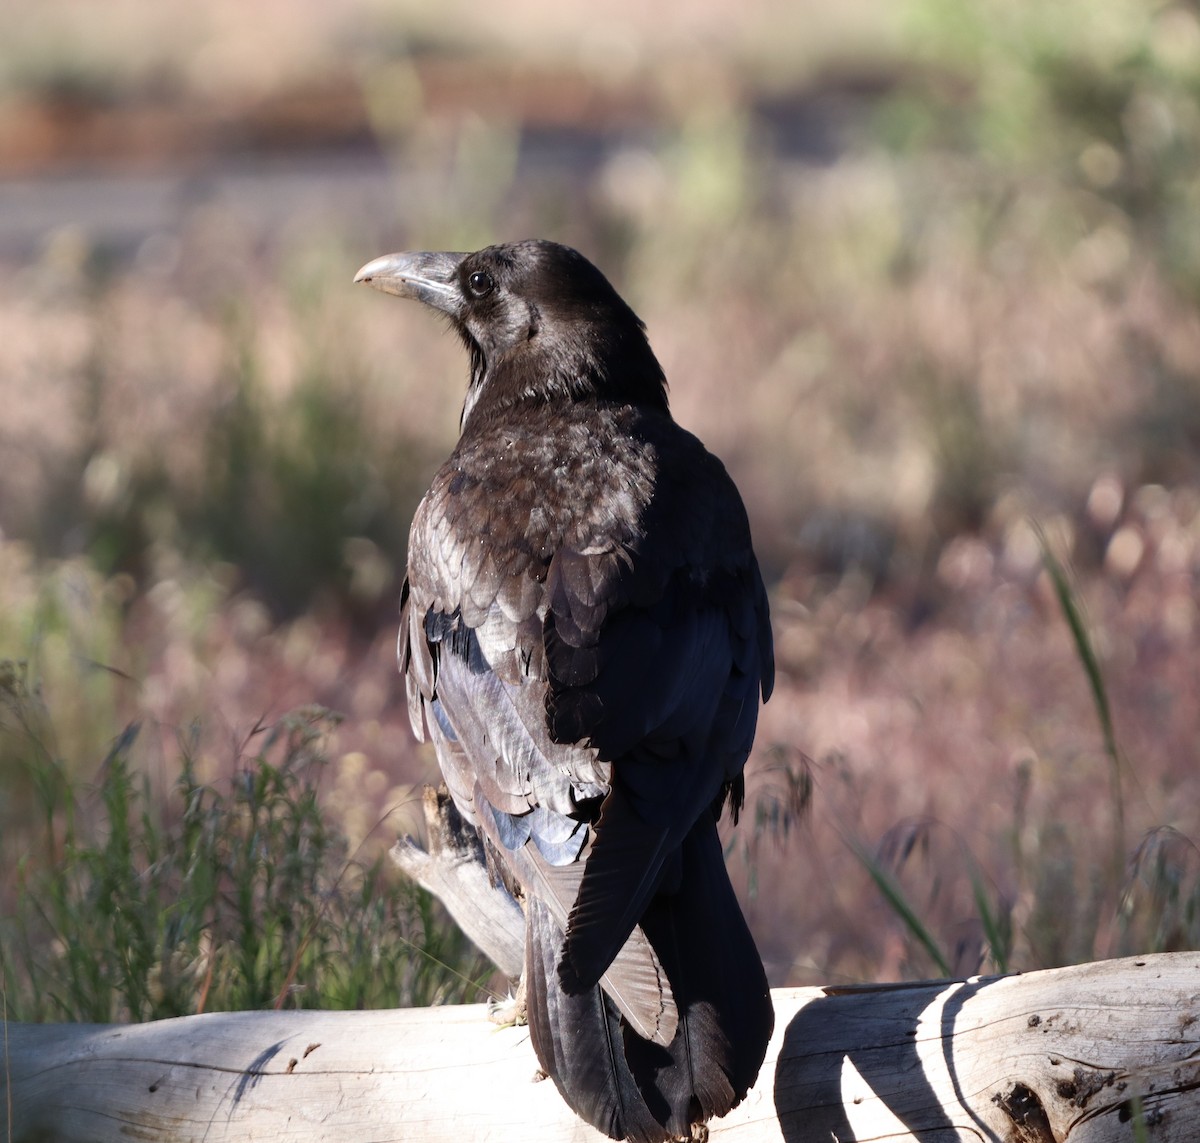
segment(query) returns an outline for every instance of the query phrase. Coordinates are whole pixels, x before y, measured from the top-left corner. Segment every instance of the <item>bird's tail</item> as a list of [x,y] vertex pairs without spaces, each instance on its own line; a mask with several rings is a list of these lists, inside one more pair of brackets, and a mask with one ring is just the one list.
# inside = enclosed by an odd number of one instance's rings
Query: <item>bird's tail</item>
[[531,896],[527,901],[526,981],[529,1028],[540,1063],[577,1114],[612,1138],[652,1143],[690,1134],[691,1125],[726,1113],[739,1103],[758,1074],[774,1024],[766,975],[726,873],[715,824],[708,820],[696,825],[681,849],[682,878],[677,892],[656,896],[640,923],[668,975],[679,1012],[678,1031],[666,1048],[638,1037],[625,1023],[612,1000],[597,986],[570,993],[563,986],[559,968],[565,934],[545,905]]

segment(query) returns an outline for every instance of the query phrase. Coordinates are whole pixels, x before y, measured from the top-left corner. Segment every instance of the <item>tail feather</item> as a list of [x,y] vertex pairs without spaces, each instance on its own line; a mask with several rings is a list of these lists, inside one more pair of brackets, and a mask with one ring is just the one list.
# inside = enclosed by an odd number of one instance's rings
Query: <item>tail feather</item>
[[729,880],[714,821],[701,819],[685,840],[681,852],[683,876],[678,893],[658,895],[642,918],[641,927],[660,958],[673,987],[681,1025],[671,1049],[672,1067],[658,1067],[659,1055],[637,1037],[627,1037],[627,1060],[644,1088],[649,1075],[673,1111],[666,1125],[672,1134],[687,1135],[690,1123],[724,1115],[739,1103],[757,1077],[775,1021],[765,971]]
[[[636,928],[603,970],[601,985],[640,1036],[665,1044],[673,1039],[677,1029],[676,1010],[668,978],[646,937]],[[508,859],[524,891],[525,900],[537,900],[547,912],[558,938],[548,942],[548,948],[558,956],[571,904],[578,892],[580,873],[578,865],[559,867],[547,866],[532,845],[507,852]],[[481,828],[495,849],[503,853],[503,843],[496,830],[495,818],[480,789],[475,787],[475,808]]]
[[705,818],[688,835],[681,852],[683,875],[678,892],[654,897],[640,924],[669,978],[678,1012],[678,1030],[667,1047],[638,1037],[601,988],[564,989],[562,972],[563,930],[546,906],[532,897],[528,902],[526,969],[527,1003],[531,1036],[540,1061],[569,1104],[586,1120],[613,1137],[653,1143],[689,1134],[691,1125],[728,1112],[739,1103],[757,1076],[773,1026],[773,1013],[764,971],[728,879],[714,822]]
[[535,897],[527,899],[526,986],[526,1008],[531,1038],[542,1069],[553,1079],[562,1097],[582,1118],[612,1138],[654,1141],[666,1140],[658,1120],[651,1113],[626,1060],[622,1035],[623,1021],[613,1001],[597,986],[575,995],[565,993],[558,985],[558,965],[564,933],[545,905]]

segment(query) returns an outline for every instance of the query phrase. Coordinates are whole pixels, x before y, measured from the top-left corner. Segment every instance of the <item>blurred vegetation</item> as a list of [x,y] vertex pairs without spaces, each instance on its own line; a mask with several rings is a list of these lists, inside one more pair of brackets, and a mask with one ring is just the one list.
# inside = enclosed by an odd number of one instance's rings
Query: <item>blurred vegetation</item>
[[[21,954],[7,984],[29,1013],[51,1013],[75,971],[62,943],[73,924],[99,944],[130,936],[94,904],[116,835],[103,814],[127,814],[126,883],[183,884],[166,851],[201,854],[221,892],[195,905],[203,925],[167,948],[161,902],[138,916],[139,966],[194,1002],[199,968],[229,1002],[272,1003],[296,976],[299,1004],[354,992],[330,967],[338,947],[312,912],[319,898],[352,930],[371,893],[406,939],[439,947],[422,903],[349,859],[338,828],[357,837],[387,789],[431,777],[430,760],[408,741],[388,647],[411,509],[453,434],[465,367],[458,347],[424,314],[349,286],[356,265],[390,248],[462,248],[537,233],[575,244],[601,265],[647,322],[680,418],[724,458],[745,494],[773,597],[781,685],[764,713],[751,778],[752,817],[729,844],[775,982],[1016,969],[1197,943],[1200,519],[1200,20],[1195,5],[1144,0],[904,0],[851,5],[702,3],[682,17],[629,4],[603,30],[529,0],[516,13],[347,2],[305,12],[268,2],[253,25],[221,0],[200,9],[116,2],[99,23],[68,3],[0,17],[0,84],[14,109],[41,100],[43,153],[0,120],[0,155],[65,176],[50,148],[64,122],[111,168],[184,169],[166,222],[136,236],[93,234],[68,219],[33,250],[0,257],[0,392],[10,416],[0,426],[0,657],[28,660],[52,714],[55,768],[0,753],[0,791],[49,789],[0,812],[5,855],[25,860]],[[215,172],[317,144],[328,169],[370,154],[388,189],[370,214],[347,178],[319,208],[254,210],[206,184]],[[187,833],[179,800],[238,839],[267,801],[280,870],[298,847],[313,891],[286,934],[254,870],[201,825]],[[334,781],[320,791],[307,745],[282,712],[313,701],[349,711]],[[137,761],[148,737],[187,743],[194,719],[242,738],[263,717],[281,727],[269,753],[157,748]],[[132,1015],[160,1012],[117,965],[95,1003]],[[56,886],[34,858],[51,844],[78,854]],[[399,962],[379,988],[428,996],[449,984],[412,982]]]
[[[83,550],[101,574],[128,573],[144,584],[156,554],[170,548],[197,567],[222,562],[280,618],[291,618],[320,602],[372,619],[404,551],[407,522],[422,490],[420,472],[428,466],[429,445],[382,431],[367,400],[369,388],[351,347],[328,346],[319,314],[330,285],[290,281],[285,302],[297,342],[291,384],[273,387],[263,357],[271,349],[258,325],[263,313],[253,297],[218,294],[190,300],[215,336],[214,366],[206,396],[185,425],[171,424],[174,440],[163,449],[127,402],[129,397],[128,335],[112,296],[119,291],[93,252],[70,269],[75,304],[89,328],[90,344],[81,356],[77,388],[69,395],[79,434],[46,477],[33,503],[3,503],[11,534],[32,539],[43,556]],[[147,339],[158,342],[162,360],[153,363],[144,383],[159,384],[174,352],[169,330],[156,328]],[[321,263],[330,275],[344,270],[345,261]]]
[[[982,968],[1004,974],[1018,963],[1050,967],[1088,961],[1102,948],[1106,957],[1175,951],[1200,947],[1200,848],[1176,829],[1162,824],[1147,831],[1131,856],[1126,848],[1126,784],[1136,779],[1118,745],[1106,683],[1075,586],[1043,535],[1043,558],[1083,675],[1087,679],[1110,771],[1108,810],[1110,817],[1108,861],[1094,836],[1083,847],[1064,821],[1042,822],[1034,861],[1021,852],[1025,809],[1018,801],[1012,825],[1014,863],[1028,898],[1025,917],[1019,917],[1016,895],[1002,893],[990,879],[966,839],[933,820],[899,822],[874,850],[852,835],[847,842],[906,933],[914,964],[926,959],[932,972],[944,977],[974,974]],[[927,920],[937,914],[937,896],[955,880],[968,882],[973,908],[958,913],[961,929],[952,948]],[[906,883],[927,899],[916,905],[907,897]]]
[[393,1007],[475,999],[489,972],[424,891],[387,873],[383,856],[365,864],[347,852],[347,841],[318,803],[324,736],[335,717],[321,709],[298,710],[272,727],[257,727],[224,792],[198,780],[188,741],[180,741],[173,791],[157,796],[132,760],[140,728],[134,723],[118,736],[92,783],[74,782],[56,749],[52,721],[22,663],[0,662],[0,748],[6,780],[8,829],[24,815],[26,852],[14,854],[15,893],[0,916],[0,974],[11,1019],[104,1022],[159,1018],[207,1011],[271,1007]]
[[[370,613],[392,581],[404,548],[406,525],[421,491],[416,473],[419,444],[379,438],[364,409],[356,379],[313,360],[305,364],[292,389],[274,401],[264,393],[252,335],[239,327],[229,337],[239,354],[229,369],[229,394],[204,430],[203,447],[206,470],[178,525],[195,557],[219,559],[248,572],[248,585],[285,615],[294,615],[312,605],[319,592],[332,593],[344,605],[366,604]],[[244,314],[236,325],[252,319]]]

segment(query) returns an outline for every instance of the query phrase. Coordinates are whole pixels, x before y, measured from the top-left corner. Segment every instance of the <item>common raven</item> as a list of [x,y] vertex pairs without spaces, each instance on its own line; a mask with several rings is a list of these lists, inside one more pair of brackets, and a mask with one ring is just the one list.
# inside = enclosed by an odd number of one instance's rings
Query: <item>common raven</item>
[[721,463],[670,417],[663,371],[650,348],[643,324],[597,269],[575,250],[548,241],[526,241],[465,253],[401,253],[364,265],[355,278],[386,292],[422,301],[447,316],[469,352],[470,376],[459,441],[415,513],[402,596],[399,653],[414,733],[432,740],[456,808],[479,829],[494,873],[523,904],[526,918],[525,978],[528,1026],[539,1061],[576,1113],[612,1137],[651,1142],[676,1137],[738,1105],[759,1071],[774,1021],[765,973],[726,872],[716,824],[725,803],[738,812],[760,701],[773,687],[773,655],[767,603],[741,498]]

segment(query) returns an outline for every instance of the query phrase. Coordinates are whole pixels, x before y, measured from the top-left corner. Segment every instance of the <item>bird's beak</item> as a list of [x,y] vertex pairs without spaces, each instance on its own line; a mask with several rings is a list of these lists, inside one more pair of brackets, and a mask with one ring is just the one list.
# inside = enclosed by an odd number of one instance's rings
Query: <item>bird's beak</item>
[[375,259],[365,265],[356,273],[354,281],[366,283],[383,292],[420,301],[453,316],[459,312],[463,300],[457,277],[458,267],[466,254],[461,252],[409,252],[389,254]]

